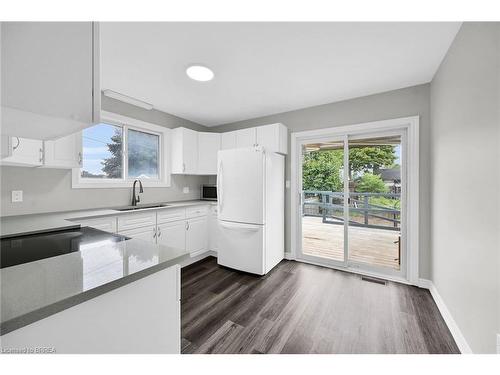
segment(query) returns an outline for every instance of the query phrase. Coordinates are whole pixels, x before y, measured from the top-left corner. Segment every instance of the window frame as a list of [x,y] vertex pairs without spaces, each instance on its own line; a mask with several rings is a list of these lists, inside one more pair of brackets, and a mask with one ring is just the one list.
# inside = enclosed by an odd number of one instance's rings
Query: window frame
[[[123,173],[123,178],[117,179],[103,179],[81,178],[81,167],[73,168],[72,173],[72,188],[130,188],[133,182],[136,178],[128,178],[128,131],[129,129],[147,133],[159,136],[159,152],[158,163],[159,179],[141,179],[143,186],[148,187],[171,187],[170,156],[170,133],[171,129],[139,120],[105,111],[101,111],[101,123],[118,126],[122,127],[123,135],[122,169]],[[83,132],[79,132],[79,139],[81,150],[83,149]]]

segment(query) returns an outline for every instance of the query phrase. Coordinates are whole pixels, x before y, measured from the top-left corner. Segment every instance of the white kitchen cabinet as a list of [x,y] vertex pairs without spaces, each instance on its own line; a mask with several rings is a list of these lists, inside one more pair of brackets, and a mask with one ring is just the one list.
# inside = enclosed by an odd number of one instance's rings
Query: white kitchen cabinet
[[186,128],[180,127],[172,130],[171,156],[172,168],[172,174],[198,174],[198,136],[197,132]]
[[114,216],[107,216],[100,218],[85,219],[81,219],[71,220],[79,223],[83,227],[89,227],[101,230],[112,233],[116,233],[117,229],[117,218]]
[[256,127],[256,144],[264,147],[266,150],[274,152],[283,154],[287,154],[287,145],[288,141],[287,134],[287,128],[282,124],[276,123],[278,124],[273,124]]
[[208,217],[208,249],[217,252],[218,250],[218,246],[219,226],[218,221],[217,206],[215,205],[210,208]]
[[208,236],[207,217],[197,217],[199,218],[188,219],[186,222],[186,249],[190,254],[192,258],[208,250]]
[[43,167],[48,168],[61,168],[65,169],[78,168],[82,165],[82,143],[81,132],[79,132],[74,134],[60,138],[56,140],[44,141],[44,162]]
[[236,148],[236,131],[232,131],[230,132],[226,132],[221,134],[221,150],[232,149]]
[[187,207],[186,210],[186,215],[187,219],[196,217],[205,216],[208,214],[209,210],[209,206],[207,205],[198,205],[196,206]]
[[157,228],[157,243],[163,245],[176,248],[182,249],[186,249],[186,229],[187,227],[185,219],[180,221],[168,222],[169,223],[159,224]]
[[126,230],[120,230],[119,233],[120,234],[131,238],[140,239],[150,243],[156,243],[156,239],[157,233],[156,226],[150,226],[148,227],[144,227]]
[[121,232],[121,231],[143,227],[152,227],[156,226],[156,211],[150,211],[146,211],[136,212],[122,215],[118,216],[118,231]]
[[221,135],[217,133],[198,132],[198,174],[205,175],[217,175],[217,154],[220,149],[221,145]]
[[48,140],[71,134],[99,122],[100,115],[99,42],[98,24],[90,22],[2,22],[1,27],[1,71],[2,91],[1,101],[2,111],[2,132],[6,135]]
[[2,143],[1,148],[1,158],[0,163],[1,165],[24,166],[31,166],[35,167],[43,165],[43,141],[39,140],[18,137],[14,137],[2,135],[1,139]]
[[184,220],[186,217],[186,210],[183,206],[179,208],[171,208],[159,210],[157,212],[157,223],[160,224],[169,222],[174,221]]
[[255,145],[257,141],[256,138],[256,128],[248,128],[244,129],[238,130],[236,132],[236,148],[240,148],[251,147]]

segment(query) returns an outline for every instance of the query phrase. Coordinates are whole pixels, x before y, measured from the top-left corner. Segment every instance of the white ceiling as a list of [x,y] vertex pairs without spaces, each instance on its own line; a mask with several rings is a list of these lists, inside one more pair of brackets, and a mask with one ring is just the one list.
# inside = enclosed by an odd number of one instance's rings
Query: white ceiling
[[[461,23],[101,23],[102,57],[102,88],[116,91],[153,104],[155,108],[207,126],[212,126],[386,91],[430,82],[458,30]],[[215,71],[215,80],[208,82],[195,82],[186,77],[185,70],[192,63],[204,64]]]

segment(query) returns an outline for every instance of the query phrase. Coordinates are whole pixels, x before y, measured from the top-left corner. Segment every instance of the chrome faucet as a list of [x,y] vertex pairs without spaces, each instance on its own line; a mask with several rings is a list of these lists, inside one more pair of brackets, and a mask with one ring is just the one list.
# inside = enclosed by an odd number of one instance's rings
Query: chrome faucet
[[[132,201],[131,205],[133,206],[137,206],[137,203],[140,202],[140,198],[139,195],[141,193],[145,192],[143,190],[143,186],[141,180],[137,179],[133,181],[132,197]],[[139,182],[139,194],[138,193],[137,196],[135,190],[136,188],[136,183]]]

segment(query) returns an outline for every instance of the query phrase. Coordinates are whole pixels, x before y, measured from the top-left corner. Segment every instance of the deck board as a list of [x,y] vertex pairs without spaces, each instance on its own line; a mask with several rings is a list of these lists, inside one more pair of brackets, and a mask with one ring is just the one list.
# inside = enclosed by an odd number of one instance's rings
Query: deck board
[[[349,226],[349,260],[365,263],[375,266],[387,267],[393,269],[399,269],[398,254],[398,244],[393,242],[398,241],[399,231],[361,227]],[[304,254],[332,259],[334,260],[343,261],[344,251],[344,229],[343,225],[327,223],[323,223],[321,217],[306,216],[302,218],[303,242],[303,250]]]

